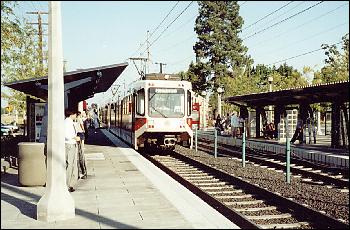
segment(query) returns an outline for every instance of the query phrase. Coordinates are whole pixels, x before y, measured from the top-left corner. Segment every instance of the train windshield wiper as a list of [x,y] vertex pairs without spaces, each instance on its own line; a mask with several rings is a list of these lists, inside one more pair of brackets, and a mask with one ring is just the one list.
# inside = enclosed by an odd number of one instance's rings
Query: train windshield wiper
[[152,105],[151,106],[152,109],[160,114],[165,118],[167,118],[167,116],[158,110]]

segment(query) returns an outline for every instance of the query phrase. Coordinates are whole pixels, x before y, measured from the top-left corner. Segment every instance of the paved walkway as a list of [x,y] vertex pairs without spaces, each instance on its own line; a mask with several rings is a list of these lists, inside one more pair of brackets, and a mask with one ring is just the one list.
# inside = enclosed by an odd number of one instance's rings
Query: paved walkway
[[[98,130],[97,134],[93,134],[87,143],[85,153],[87,161],[88,179],[79,181],[76,191],[71,194],[75,200],[76,214],[75,218],[63,221],[58,221],[51,223],[36,221],[36,205],[41,197],[45,192],[45,187],[22,187],[18,183],[17,169],[13,168],[1,176],[1,228],[21,228],[25,229],[38,228],[84,228],[95,229],[116,228],[120,229],[131,228],[239,228],[224,217],[167,175],[141,157],[137,153],[115,138],[105,130]],[[116,147],[108,140],[104,134],[111,138]]]

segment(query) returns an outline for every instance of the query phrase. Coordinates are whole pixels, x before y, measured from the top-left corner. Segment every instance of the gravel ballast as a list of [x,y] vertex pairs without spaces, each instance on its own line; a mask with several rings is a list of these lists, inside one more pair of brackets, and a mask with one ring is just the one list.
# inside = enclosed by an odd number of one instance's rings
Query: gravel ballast
[[299,203],[308,205],[316,210],[323,211],[327,214],[337,219],[343,219],[349,225],[349,192],[343,192],[338,188],[330,188],[324,185],[316,184],[312,182],[302,181],[302,179],[291,176],[291,184],[286,184],[286,177],[284,173],[278,172],[257,166],[256,166],[249,162],[246,164],[245,168],[242,167],[242,163],[229,157],[222,157],[222,156],[215,158],[213,153],[210,154],[199,147],[197,153],[195,150],[176,145],[175,151],[186,156],[196,160],[207,165],[226,172],[232,175],[240,177],[244,180],[254,184],[258,184],[260,187],[265,188],[270,191],[276,192],[287,198],[291,198],[295,201]]

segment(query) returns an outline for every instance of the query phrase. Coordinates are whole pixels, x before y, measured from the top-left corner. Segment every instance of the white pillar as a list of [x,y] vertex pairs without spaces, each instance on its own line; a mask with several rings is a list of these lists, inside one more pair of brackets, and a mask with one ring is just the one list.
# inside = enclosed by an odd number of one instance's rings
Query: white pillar
[[19,124],[18,123],[18,111],[16,107],[15,112],[15,125]]
[[321,130],[321,121],[320,123],[321,119],[320,111],[317,111],[317,135],[323,135],[322,131]]
[[78,104],[78,111],[83,112],[83,101],[80,101]]
[[49,66],[48,79],[48,124],[47,147],[47,171],[46,188],[44,196],[40,199],[37,205],[37,220],[50,222],[69,219],[75,217],[75,204],[73,199],[68,190],[66,183],[65,143],[64,132],[64,93],[62,44],[61,33],[61,24],[60,1],[49,1],[49,38],[48,43],[49,59],[48,68]]
[[[272,123],[272,105],[269,105],[268,110],[269,108],[268,115],[268,123]],[[272,92],[272,77],[271,80],[269,76],[269,78],[269,92]]]
[[221,119],[223,116],[222,112],[221,111],[221,93],[218,93],[218,114],[220,114]]

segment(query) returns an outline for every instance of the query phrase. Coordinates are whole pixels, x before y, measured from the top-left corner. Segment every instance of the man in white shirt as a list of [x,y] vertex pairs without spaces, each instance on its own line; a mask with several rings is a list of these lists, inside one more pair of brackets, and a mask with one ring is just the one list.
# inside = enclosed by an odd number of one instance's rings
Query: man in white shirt
[[64,122],[65,128],[65,143],[66,165],[67,182],[68,190],[71,192],[75,191],[74,186],[76,185],[78,178],[77,147],[77,143],[80,139],[77,135],[74,124],[74,120],[76,119],[76,112],[71,111],[66,109],[65,114],[66,118]]

